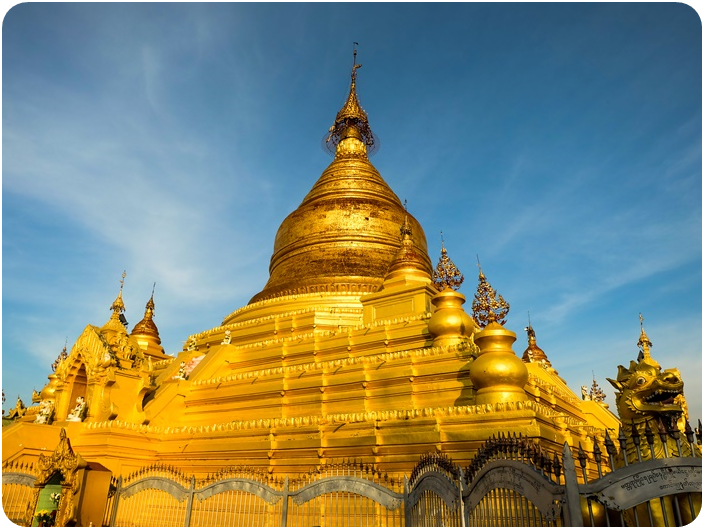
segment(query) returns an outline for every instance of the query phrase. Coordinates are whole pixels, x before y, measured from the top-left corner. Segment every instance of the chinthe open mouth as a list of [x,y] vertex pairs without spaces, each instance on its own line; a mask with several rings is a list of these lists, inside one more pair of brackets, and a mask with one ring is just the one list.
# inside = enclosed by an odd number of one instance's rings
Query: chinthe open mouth
[[674,404],[674,399],[679,395],[681,395],[681,391],[677,390],[658,390],[647,397],[643,400],[649,404],[672,405]]

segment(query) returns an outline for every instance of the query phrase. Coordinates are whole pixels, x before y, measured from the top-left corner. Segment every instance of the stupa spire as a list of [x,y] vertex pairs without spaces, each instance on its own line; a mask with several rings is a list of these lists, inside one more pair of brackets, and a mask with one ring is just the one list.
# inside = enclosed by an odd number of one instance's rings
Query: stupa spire
[[660,367],[657,361],[652,358],[650,354],[650,349],[653,344],[649,339],[644,329],[643,324],[644,319],[641,312],[639,315],[641,330],[639,338],[637,344],[639,348],[639,353],[637,359],[639,363],[642,362],[656,367]]
[[[420,223],[403,207],[402,202],[383,179],[368,157],[371,147],[378,145],[369,128],[366,113],[362,110],[356,95],[356,75],[359,67],[354,55],[350,91],[346,103],[336,116],[335,121],[324,141],[335,157],[297,208],[283,220],[276,235],[269,270],[269,278],[263,290],[251,299],[250,304],[282,296],[329,292],[353,295],[376,292],[389,277],[390,268],[397,258],[403,238],[399,242],[399,227],[407,221],[411,244],[401,257],[417,256],[413,261],[403,260],[397,263],[402,269],[394,268],[393,272],[422,281],[430,280],[432,265],[427,253],[427,242]],[[224,320],[225,325],[243,316],[233,314]]]
[[153,355],[160,355],[164,354],[158,329],[153,319],[155,306],[154,297],[155,283],[154,283],[150,299],[146,303],[144,316],[142,320],[137,323],[132,330],[131,336],[135,338],[144,352]]
[[150,334],[158,336],[158,331],[153,321],[154,309],[155,308],[154,297],[155,283],[154,283],[151,296],[146,305],[143,319],[135,325],[132,334]]
[[353,63],[351,73],[351,79],[350,90],[346,101],[335,117],[335,121],[329,130],[324,142],[327,149],[332,153],[338,154],[337,148],[341,141],[348,137],[353,137],[361,141],[366,147],[367,155],[375,152],[378,147],[378,142],[369,125],[367,113],[363,109],[359,101],[356,91],[356,82],[357,70],[363,65],[356,62],[357,52],[355,41],[353,51]]
[[551,367],[551,364],[543,350],[537,345],[536,334],[530,322],[530,316],[528,326],[524,329],[527,333],[528,342],[528,346],[524,352],[522,358],[523,362],[529,363],[530,362],[542,362]]
[[464,276],[449,257],[446,249],[444,245],[444,239],[441,231],[441,255],[432,277],[434,285],[437,289],[441,291],[447,288],[458,290],[464,280]]
[[123,271],[122,278],[120,282],[120,289],[117,297],[109,309],[113,311],[113,313],[119,317],[125,310],[125,306],[122,297],[122,291],[124,286],[124,282],[126,275],[126,271]]
[[122,278],[120,282],[120,289],[117,297],[110,307],[112,313],[107,323],[103,326],[102,330],[111,331],[122,332],[126,331],[128,323],[124,315],[125,307],[122,296],[126,271],[123,271]]
[[160,342],[158,330],[153,320],[154,310],[155,306],[153,296],[154,298],[154,291],[152,294],[145,307],[145,311],[143,319],[135,325],[131,333],[133,335],[145,335],[154,337]]
[[503,297],[494,290],[484,275],[477,256],[477,262],[479,269],[479,282],[472,306],[474,320],[483,328],[493,322],[503,325],[506,321],[506,317],[510,309],[510,305],[505,301]]
[[404,222],[400,228],[400,232],[402,241],[411,238],[412,234],[412,229],[408,219],[408,215],[407,200],[404,200],[404,207],[405,213]]
[[400,228],[401,247],[393,260],[385,277],[385,283],[390,280],[395,280],[402,277],[408,279],[412,278],[420,281],[429,283],[431,279],[426,265],[416,249],[412,238],[413,234],[413,230],[409,219],[407,207],[407,201],[404,201],[404,206],[405,214],[404,221]]

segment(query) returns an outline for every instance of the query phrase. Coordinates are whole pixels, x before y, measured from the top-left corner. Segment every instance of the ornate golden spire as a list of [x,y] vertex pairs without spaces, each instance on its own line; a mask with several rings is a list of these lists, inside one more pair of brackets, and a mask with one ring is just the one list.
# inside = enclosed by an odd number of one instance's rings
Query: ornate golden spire
[[[433,266],[427,252],[427,242],[422,227],[412,215],[404,210],[403,204],[368,159],[363,130],[365,123],[360,115],[356,117],[343,112],[329,136],[328,146],[333,145],[336,155],[298,207],[283,220],[276,235],[269,270],[269,279],[263,289],[250,300],[250,304],[265,300],[284,296],[326,292],[355,295],[376,292],[382,287],[392,264],[399,254],[399,227],[407,220],[408,227],[412,227],[411,239],[423,274],[429,281]],[[231,323],[241,315],[229,317],[222,324]],[[421,278],[419,274],[412,272],[413,279]]]
[[537,346],[536,335],[534,330],[531,325],[529,319],[529,325],[525,329],[528,339],[528,348],[523,352],[522,360],[527,363],[534,362],[542,362],[551,367],[551,364],[543,350]]
[[332,153],[336,153],[338,144],[347,137],[354,137],[362,141],[366,147],[369,154],[375,151],[378,147],[378,142],[369,126],[367,113],[362,109],[356,93],[356,79],[357,71],[362,65],[356,63],[356,58],[357,52],[356,47],[357,43],[355,41],[353,53],[353,65],[351,73],[351,82],[349,95],[344,105],[337,113],[334,124],[331,126],[325,139],[325,144],[328,150]]
[[639,363],[642,362],[656,367],[660,367],[657,361],[652,358],[650,354],[650,349],[653,344],[649,339],[644,329],[643,324],[642,312],[639,316],[641,328],[640,336],[637,344],[639,348],[639,353],[637,359]]
[[447,288],[458,290],[464,279],[463,275],[448,256],[446,248],[444,246],[444,240],[441,233],[441,255],[432,277],[434,286],[441,291]]
[[410,240],[412,233],[412,229],[409,223],[408,219],[408,215],[407,200],[404,200],[404,207],[405,213],[404,222],[401,226],[400,233],[402,241]]
[[510,309],[510,305],[504,300],[502,296],[497,294],[486,279],[482,271],[478,259],[479,273],[479,284],[472,305],[473,316],[475,321],[484,329],[489,323],[496,322],[502,326],[506,321],[506,317]]
[[385,285],[388,280],[393,280],[402,277],[410,279],[418,280],[429,283],[431,278],[424,261],[416,250],[414,242],[412,237],[413,231],[408,215],[407,208],[407,202],[404,201],[405,216],[404,221],[400,228],[401,243],[401,247],[393,260],[385,277]]
[[161,343],[157,326],[156,325],[153,320],[154,310],[155,306],[153,298],[154,295],[155,283],[154,284],[151,296],[146,305],[143,319],[135,325],[131,333],[132,336],[141,335],[154,337],[157,344]]
[[102,330],[119,332],[126,332],[126,328],[128,323],[123,313],[125,310],[125,306],[122,297],[122,292],[126,275],[126,271],[123,271],[122,278],[120,282],[120,290],[117,297],[110,308],[113,311],[107,323],[103,326]]
[[123,271],[122,278],[120,282],[120,289],[119,293],[117,297],[109,309],[113,310],[113,313],[119,316],[125,311],[125,306],[122,297],[122,292],[126,275],[126,271]]

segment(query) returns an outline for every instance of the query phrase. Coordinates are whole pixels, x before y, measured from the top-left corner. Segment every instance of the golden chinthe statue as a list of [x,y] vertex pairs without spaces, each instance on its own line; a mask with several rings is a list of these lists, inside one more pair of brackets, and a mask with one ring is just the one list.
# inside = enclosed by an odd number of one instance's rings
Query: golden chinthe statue
[[[154,292],[147,303],[143,318],[129,333],[124,316],[124,274],[108,320],[103,326],[88,325],[68,353],[64,348],[36,401],[42,404],[27,408],[19,401],[11,416],[16,421],[3,428],[3,468],[32,465],[58,445],[52,470],[71,460],[71,498],[79,498],[83,473],[98,466],[113,476],[111,499],[150,468],[167,464],[172,470],[178,506],[189,505],[185,520],[193,524],[211,489],[194,487],[196,478],[214,484],[228,467],[250,468],[248,476],[228,479],[252,484],[257,475],[273,506],[279,490],[290,491],[288,477],[344,464],[402,485],[420,462],[453,476],[454,462],[466,464],[499,443],[511,454],[530,454],[538,440],[542,451],[562,452],[564,446],[591,450],[622,425],[600,398],[578,397],[566,384],[537,343],[536,332],[528,326],[528,347],[520,357],[512,350],[517,334],[506,328],[509,305],[480,271],[470,313],[465,310],[466,297],[457,290],[464,279],[444,247],[434,270],[422,228],[371,163],[368,154],[378,145],[356,92],[356,51],[348,97],[325,138],[334,158],[295,211],[283,220],[276,235],[267,282],[247,305],[232,312],[218,325],[188,337],[182,350],[171,356],[163,349],[156,322]],[[623,397],[631,389],[630,380],[644,372],[651,384],[671,393],[657,399],[667,408],[680,389],[671,373],[661,372],[644,345],[644,357],[612,382]],[[108,505],[106,517],[79,513],[78,503],[57,506],[59,520],[119,524],[130,495]],[[392,492],[382,499],[379,485],[373,495],[389,512],[406,500]],[[146,518],[142,508],[134,507],[133,524],[160,525],[166,519]],[[210,511],[198,524],[223,525]],[[585,479],[601,475],[601,468],[584,466]],[[327,511],[320,506],[308,523],[318,524]],[[53,486],[50,470],[40,475],[42,487]],[[591,517],[598,520],[605,512],[589,505]],[[645,424],[638,418],[632,426],[645,436]],[[403,519],[375,520],[378,524],[398,525]],[[22,513],[14,520],[31,520],[34,512]],[[621,397],[618,412],[632,412]],[[258,521],[278,526],[279,517]],[[470,467],[480,473],[483,463]],[[44,501],[38,492],[34,503]]]

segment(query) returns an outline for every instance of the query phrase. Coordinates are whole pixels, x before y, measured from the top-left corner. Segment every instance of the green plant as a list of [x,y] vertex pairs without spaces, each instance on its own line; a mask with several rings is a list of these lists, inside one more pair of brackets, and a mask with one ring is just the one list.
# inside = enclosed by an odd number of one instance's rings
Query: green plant
[[50,511],[46,510],[41,510],[36,513],[34,517],[36,521],[38,526],[43,527],[49,527],[53,526],[55,519],[57,510]]

